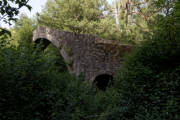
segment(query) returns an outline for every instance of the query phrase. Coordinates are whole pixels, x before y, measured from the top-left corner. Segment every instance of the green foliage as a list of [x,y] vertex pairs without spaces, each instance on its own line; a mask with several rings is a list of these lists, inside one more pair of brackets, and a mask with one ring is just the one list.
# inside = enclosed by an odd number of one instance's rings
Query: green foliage
[[23,7],[27,7],[30,11],[31,10],[31,6],[30,6],[27,4],[29,0],[1,0],[0,3],[0,21],[2,21],[9,24],[12,22],[10,21],[14,21],[18,19],[16,17],[19,13],[19,9]]
[[0,29],[0,36],[1,36],[5,34],[9,34],[7,35],[11,36],[11,34],[8,30],[1,28]]
[[[88,1],[82,0],[78,1],[72,0],[59,0],[55,1],[49,1],[45,11],[40,17],[39,21],[42,21],[42,25],[45,25],[56,28],[74,32],[93,34],[104,38],[118,40],[121,36],[125,41],[134,39],[141,40],[146,36],[147,41],[139,48],[126,58],[124,66],[117,74],[114,82],[114,86],[103,91],[99,91],[92,86],[84,82],[84,78],[74,76],[69,74],[65,63],[63,57],[59,55],[59,50],[52,45],[42,52],[40,48],[42,46],[34,47],[32,44],[32,32],[37,23],[23,15],[16,23],[12,30],[12,38],[7,34],[0,35],[0,119],[5,120],[78,120],[82,119],[93,120],[163,120],[179,120],[179,103],[180,59],[180,4],[178,1],[170,3],[171,10],[168,12],[169,1],[156,0],[153,7],[160,7],[163,11],[151,20],[152,23],[146,24],[151,32],[138,29],[136,25],[128,26],[121,26],[126,28],[121,31],[117,31],[115,22],[112,16],[103,14],[106,5],[104,1],[92,0]],[[69,48],[65,51],[71,56],[73,51]],[[144,24],[141,18],[137,18],[136,22]],[[143,11],[148,12],[145,7]],[[14,43],[10,41],[13,37]],[[73,61],[69,61],[70,66]],[[54,21],[52,23],[52,17]]]
[[27,46],[32,44],[33,31],[36,26],[36,24],[34,20],[29,18],[25,15],[22,14],[17,22],[15,22],[15,26],[11,29],[13,41],[12,39],[11,44],[18,46],[18,44],[22,44],[21,45],[23,44]]
[[[70,31],[77,32],[81,32],[83,28],[84,25],[88,22],[95,22],[99,20],[99,17],[102,17],[102,12],[105,4],[104,2],[106,1],[102,0],[92,0],[88,1],[82,0],[77,1],[75,0],[70,0],[66,1],[60,0],[55,1],[49,0],[46,5],[46,7],[41,17],[40,22],[44,23],[45,25],[49,25],[48,24],[52,27],[55,27],[60,29],[64,29]],[[55,21],[53,22],[49,20],[53,18]],[[57,12],[54,12],[55,11]]]
[[55,64],[56,68],[57,71],[61,73],[66,72],[68,72],[67,65],[64,60],[64,59],[60,54],[59,48],[58,50],[55,46],[54,47],[51,43],[44,51],[45,56]]
[[73,79],[76,77],[73,77],[71,81],[66,81],[67,83],[65,87],[64,85],[64,88],[58,86],[62,86],[62,83],[55,82],[58,87],[55,87],[58,94],[57,98],[58,98],[54,105],[53,110],[53,120],[61,119],[62,120],[69,120],[69,119],[73,120],[86,119],[90,116],[94,116],[99,113],[98,108],[99,107],[101,107],[98,105],[98,101],[96,98],[95,93],[96,95],[96,90],[89,85],[85,84],[87,83],[82,83],[82,81],[81,80]]
[[110,105],[109,110],[105,113],[106,117],[102,118],[107,120],[111,119],[116,120],[122,119],[135,120],[160,120],[164,119],[175,120],[179,120],[180,118],[178,113],[179,109],[179,96],[178,96],[180,84],[179,85],[180,77],[180,38],[180,26],[179,1],[175,5],[171,14],[167,16],[161,16],[159,15],[156,19],[156,26],[154,30],[154,34],[152,39],[144,43],[139,49],[126,59],[126,62],[122,70],[117,74],[115,86],[118,92],[117,96],[117,100],[114,104]]
[[19,44],[23,45],[22,44],[26,45],[27,48],[28,45],[31,46],[32,42],[33,31],[36,26],[36,24],[33,19],[28,18],[26,15],[21,15],[19,21],[18,19],[16,23],[15,21],[15,26],[9,30],[4,29],[0,29],[0,43],[1,41],[0,45],[1,47],[5,47],[16,46],[16,48]]
[[147,35],[152,35],[147,33],[149,33],[148,25],[149,21],[151,21],[152,18],[156,12],[154,12],[157,9],[153,8],[153,12],[151,7],[152,6],[151,1],[152,0],[113,0],[113,9],[111,10],[115,11],[113,13],[116,20],[116,26],[122,39],[126,40],[124,41],[129,41],[132,43],[141,44],[142,40],[143,42]]
[[0,35],[0,48],[7,47],[7,46],[10,42],[10,35],[9,37],[10,32],[9,31],[5,32],[2,31],[4,30],[0,31],[3,33]]
[[11,48],[6,48],[0,49],[0,69],[1,67],[0,76],[0,118],[3,120],[25,120],[23,119],[30,120],[35,119],[39,120],[44,119],[49,119],[51,108],[52,97],[53,98],[50,93],[51,93],[51,83],[54,78],[55,80],[55,75],[51,70],[52,66],[50,62],[49,64],[42,55],[37,52],[35,53],[32,48],[32,50],[27,49],[26,47],[22,46],[17,49]]
[[109,6],[106,1],[107,0],[88,0],[90,1],[84,0],[68,0],[66,1],[62,0],[52,1],[54,0],[49,0],[46,4],[46,6],[42,14],[40,14],[39,19],[39,24],[45,26],[72,32],[83,33],[88,34],[97,35],[103,38],[115,40],[113,39],[119,39],[119,36],[117,35],[117,31],[115,27],[115,22],[113,19],[113,17],[108,15],[109,12],[108,7]]
[[24,45],[21,47],[17,47],[17,49],[11,48],[6,48],[0,49],[0,69],[1,67],[0,76],[0,118],[3,120],[39,120],[55,120],[60,119],[64,120],[73,119],[77,120],[87,118],[85,117],[94,116],[101,111],[99,111],[100,105],[98,101],[100,99],[96,99],[96,90],[91,86],[83,82],[83,78],[76,79],[76,77],[72,76],[68,73],[63,71],[58,72],[56,68],[53,61],[43,53],[33,48],[25,47]]
[[45,8],[41,14],[39,14],[38,19],[40,25],[46,26],[67,31],[95,35],[105,39],[116,40],[120,41],[122,43],[139,44],[146,39],[152,36],[152,34],[148,28],[148,24],[153,20],[155,15],[159,12],[152,1],[139,0],[131,1],[131,4],[129,12],[126,8],[126,4],[127,0],[123,0],[119,2],[118,6],[119,6],[118,16],[119,22],[119,27],[117,27],[117,22],[114,18],[114,15],[116,12],[112,6],[108,4],[106,0],[89,0],[91,1],[83,0],[69,0],[65,1],[61,0],[52,1],[54,0],[49,0],[47,3]]
[[[9,24],[10,26],[12,21],[16,21],[17,19],[16,17],[19,13],[20,8],[25,7],[29,9],[30,10],[31,10],[31,6],[27,4],[29,0],[1,0],[0,3],[0,22],[4,22]],[[0,28],[0,36],[5,35],[3,34],[7,34],[11,35],[10,31],[7,30],[3,28]]]
[[15,48],[12,44],[6,45],[0,48],[0,88],[0,116],[1,120],[36,120],[69,119],[80,119],[96,115],[100,106],[97,106],[98,101],[95,97],[96,91],[93,87],[83,82],[83,78],[77,78],[69,74],[66,67],[65,63],[62,57],[58,55],[60,50],[55,49],[55,47],[51,45],[43,52],[41,50],[41,44],[37,47],[30,43],[32,39],[32,25],[30,20],[23,16],[16,24],[12,30],[14,40],[17,40],[17,44]]

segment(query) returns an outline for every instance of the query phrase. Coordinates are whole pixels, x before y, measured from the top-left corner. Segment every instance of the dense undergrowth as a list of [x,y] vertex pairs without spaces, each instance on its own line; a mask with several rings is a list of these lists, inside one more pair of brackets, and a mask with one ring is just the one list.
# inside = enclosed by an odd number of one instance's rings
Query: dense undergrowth
[[[98,90],[96,87],[85,83],[82,76],[77,77],[69,74],[62,57],[58,55],[58,51],[51,46],[44,51],[41,51],[41,45],[35,47],[31,42],[33,29],[36,27],[31,24],[34,23],[26,18],[21,19],[14,29],[11,30],[13,34],[11,39],[8,35],[0,36],[0,116],[0,120],[179,120],[180,102],[180,49],[180,2],[177,1],[174,5],[172,12],[168,15],[158,15],[154,19],[154,23],[150,25],[153,34],[152,36],[148,36],[146,41],[142,43],[140,47],[135,50],[129,55],[125,59],[123,67],[116,74],[114,78],[113,85],[108,87],[105,91]],[[12,42],[12,37],[17,42]]]
[[160,16],[157,17],[157,25],[153,35],[152,39],[147,41],[143,43],[141,48],[138,49],[133,53],[126,58],[125,63],[122,69],[117,73],[115,85],[116,91],[116,101],[112,103],[112,104],[107,111],[106,115],[108,115],[103,119],[110,120],[120,120],[118,119],[127,120],[179,120],[180,116],[178,112],[180,110],[179,105],[180,107],[179,101],[180,83],[180,13],[179,4],[176,5],[175,10],[171,15],[166,17]]
[[77,78],[71,75],[66,71],[60,72],[55,65],[54,60],[53,60],[46,56],[40,51],[36,49],[32,48],[27,48],[24,46],[16,48],[4,48],[0,49],[0,57],[1,55],[0,64],[0,83],[0,116],[1,120],[48,120],[55,119],[53,120],[61,119],[65,120],[74,119],[80,119],[87,116],[98,112],[98,102],[95,95],[96,91],[93,87],[84,83],[81,77]]

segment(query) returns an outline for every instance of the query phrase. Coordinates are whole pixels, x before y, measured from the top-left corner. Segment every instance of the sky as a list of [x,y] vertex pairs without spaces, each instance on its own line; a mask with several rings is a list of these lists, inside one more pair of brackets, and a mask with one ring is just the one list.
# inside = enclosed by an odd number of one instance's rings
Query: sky
[[[19,17],[20,15],[21,14],[25,14],[29,17],[33,17],[37,12],[41,12],[41,11],[47,0],[31,0],[27,3],[32,7],[32,10],[30,11],[26,8],[24,7],[20,9],[20,12]],[[1,27],[5,27],[7,28],[11,27],[7,24],[3,23],[2,22]]]
[[34,15],[38,12],[42,12],[41,11],[47,0],[30,0],[28,4],[32,7],[32,10],[30,11],[26,8],[25,7],[20,10],[21,13],[25,13],[26,14],[30,17],[34,17],[32,16]]
[[[27,15],[29,17],[33,17],[37,12],[41,12],[41,11],[47,0],[30,0],[28,4],[32,7],[32,10],[30,11],[26,8],[25,7],[21,9],[20,10],[20,14],[22,14],[22,13]],[[5,23],[1,24],[1,27],[5,27],[7,28],[11,27],[7,24],[3,24]],[[112,0],[106,0],[111,3]]]

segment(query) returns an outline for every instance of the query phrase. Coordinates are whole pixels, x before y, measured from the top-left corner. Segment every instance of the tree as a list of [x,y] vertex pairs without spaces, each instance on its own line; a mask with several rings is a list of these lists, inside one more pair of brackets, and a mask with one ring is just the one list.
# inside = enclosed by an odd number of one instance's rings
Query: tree
[[[27,4],[29,0],[1,0],[0,3],[0,22],[4,22],[8,24],[11,24],[12,21],[16,21],[17,20],[16,16],[19,14],[19,10],[23,7],[25,6],[26,7],[30,10],[31,10],[31,6]],[[7,30],[3,28],[0,28],[0,36],[7,33],[7,34],[11,35],[11,33]]]
[[33,31],[36,26],[36,22],[32,19],[28,18],[28,16],[23,14],[20,17],[15,23],[14,27],[11,29],[13,41],[12,41],[15,45],[22,44],[26,44],[27,46],[31,44],[32,43]]
[[[128,119],[129,120],[180,120],[179,109],[179,101],[178,96],[180,84],[178,81],[180,81],[180,45],[180,11],[180,2],[176,1],[173,4],[170,14],[166,15],[163,14],[156,17],[153,22],[155,23],[153,29],[152,28],[153,33],[152,38],[143,43],[142,46],[128,57],[126,58],[125,63],[123,67],[118,73],[116,77],[115,88],[117,88],[118,94],[114,98],[116,97],[116,103],[115,101],[106,114],[105,120],[111,120],[109,119],[117,120],[121,119],[124,120]],[[161,8],[166,11],[167,9],[166,2],[159,0],[160,3],[155,4]]]
[[27,4],[29,0],[3,0],[1,1],[0,2],[0,21],[2,21],[9,24],[12,22],[10,21],[15,21],[17,19],[16,16],[17,15],[19,14],[19,10],[23,7],[25,6],[26,7],[30,10],[31,10],[31,6]]
[[114,0],[113,7],[113,13],[116,21],[116,25],[117,29],[121,32],[121,36],[125,36],[125,38],[130,39],[136,43],[142,43],[140,42],[147,38],[145,37],[151,35],[151,33],[149,30],[149,24],[153,24],[152,22],[154,18],[162,9],[163,8],[155,6],[155,2],[152,0]]
[[42,14],[39,15],[39,24],[54,28],[72,32],[83,33],[101,36],[101,37],[109,39],[113,39],[111,34],[115,34],[115,30],[111,30],[113,29],[115,24],[114,20],[111,15],[110,17],[109,15],[109,11],[110,12],[108,8],[109,6],[106,0],[77,0],[49,0],[46,5],[45,9],[44,9]]

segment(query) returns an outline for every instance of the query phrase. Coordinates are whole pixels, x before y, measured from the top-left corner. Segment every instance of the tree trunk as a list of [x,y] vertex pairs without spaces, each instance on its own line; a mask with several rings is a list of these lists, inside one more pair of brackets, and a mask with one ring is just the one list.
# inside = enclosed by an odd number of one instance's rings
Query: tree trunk
[[114,0],[114,11],[116,22],[117,29],[120,30],[120,1],[118,0]]

